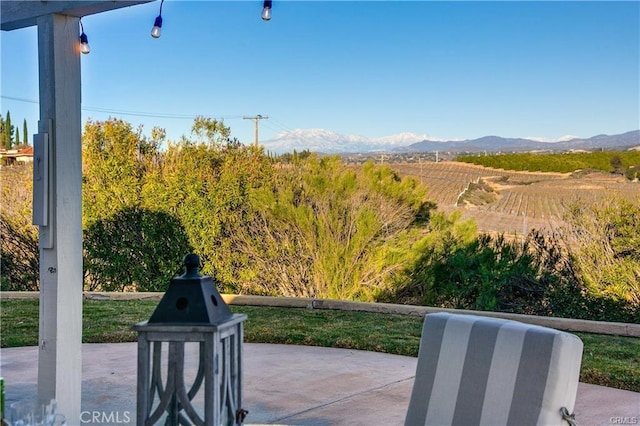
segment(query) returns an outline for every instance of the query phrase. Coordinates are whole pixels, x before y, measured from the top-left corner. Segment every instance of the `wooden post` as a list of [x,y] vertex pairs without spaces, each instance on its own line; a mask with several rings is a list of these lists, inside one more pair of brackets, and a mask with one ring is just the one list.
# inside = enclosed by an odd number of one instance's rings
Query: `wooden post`
[[149,2],[154,0],[76,0],[54,1],[2,0],[0,4],[0,30],[7,31],[38,25],[40,119],[36,139],[43,159],[48,157],[48,164],[40,171],[47,170],[46,182],[41,182],[38,197],[38,214],[33,217],[39,226],[40,284],[38,386],[38,400],[43,403],[55,397],[60,412],[66,416],[70,425],[80,424],[82,361],[81,351],[82,325],[82,291],[83,287],[81,187],[82,182],[81,145],[81,86],[79,40],[79,17]]
[[65,415],[70,424],[80,424],[82,359],[81,352],[82,322],[82,291],[83,285],[81,187],[82,179],[80,98],[81,94],[80,57],[78,38],[79,32],[79,18],[57,14],[50,14],[37,18],[39,53],[39,74],[40,110],[39,133],[47,133],[49,142],[49,193],[47,210],[48,218],[46,226],[40,226],[40,297],[38,383],[38,400],[44,403],[55,397],[59,412]]

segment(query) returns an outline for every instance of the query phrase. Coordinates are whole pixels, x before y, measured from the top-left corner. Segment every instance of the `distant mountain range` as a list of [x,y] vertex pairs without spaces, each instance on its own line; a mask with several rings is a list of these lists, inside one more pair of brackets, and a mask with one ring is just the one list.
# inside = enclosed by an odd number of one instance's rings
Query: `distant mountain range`
[[487,136],[476,139],[462,140],[441,140],[425,134],[402,133],[375,139],[371,139],[358,135],[345,135],[322,129],[303,129],[279,133],[275,138],[262,142],[267,150],[278,153],[291,152],[295,149],[299,152],[304,150],[332,154],[336,153],[403,152],[431,152],[435,151],[456,153],[493,152],[520,152],[545,150],[564,151],[568,150],[621,149],[640,146],[640,129],[616,135],[599,135],[588,138],[582,138],[574,136],[567,136],[554,141],[545,141],[538,138],[505,138],[497,136]]

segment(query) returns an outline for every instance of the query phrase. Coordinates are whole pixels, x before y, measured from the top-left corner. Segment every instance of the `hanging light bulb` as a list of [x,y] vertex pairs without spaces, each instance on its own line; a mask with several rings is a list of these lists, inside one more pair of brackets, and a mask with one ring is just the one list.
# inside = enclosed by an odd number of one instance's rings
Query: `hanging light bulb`
[[154,25],[151,32],[151,36],[154,38],[159,38],[161,34],[162,21],[162,8],[164,0],[161,0],[160,9],[159,15],[155,18]]
[[80,47],[81,53],[86,54],[90,53],[90,47],[88,43],[88,39],[85,33],[83,32],[80,36]]
[[272,0],[265,0],[263,6],[262,14],[261,16],[264,21],[268,21],[271,20],[271,16],[272,12],[271,13],[272,5]]
[[163,17],[159,16],[155,18],[155,20],[153,28],[151,32],[151,36],[154,38],[159,38],[161,34],[162,20],[162,18]]
[[81,53],[86,54],[90,53],[90,48],[88,42],[88,38],[87,36],[84,32],[83,26],[81,21],[80,19],[81,33],[79,38],[80,40],[80,49]]

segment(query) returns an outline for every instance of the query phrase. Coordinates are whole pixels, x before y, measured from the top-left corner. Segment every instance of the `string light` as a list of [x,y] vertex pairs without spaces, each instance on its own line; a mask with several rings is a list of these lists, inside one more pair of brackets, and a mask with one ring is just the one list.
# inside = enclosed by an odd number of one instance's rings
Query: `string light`
[[161,29],[163,20],[162,17],[162,8],[164,1],[165,0],[161,0],[160,7],[159,15],[155,18],[154,25],[151,32],[151,36],[154,38],[159,38],[161,34]]
[[81,53],[86,54],[90,53],[90,48],[88,42],[88,38],[84,31],[83,25],[81,20],[79,21],[81,28],[81,33],[79,38],[80,40],[80,49]]
[[[162,9],[164,1],[165,0],[161,0],[159,14],[155,19],[153,29],[152,27],[151,36],[154,38],[159,38],[161,35],[161,30],[163,21],[162,14]],[[261,16],[264,21],[268,21],[271,20],[272,12],[272,0],[264,0],[262,13]]]
[[265,0],[263,6],[262,14],[261,16],[264,21],[268,21],[272,19],[271,18],[272,0]]

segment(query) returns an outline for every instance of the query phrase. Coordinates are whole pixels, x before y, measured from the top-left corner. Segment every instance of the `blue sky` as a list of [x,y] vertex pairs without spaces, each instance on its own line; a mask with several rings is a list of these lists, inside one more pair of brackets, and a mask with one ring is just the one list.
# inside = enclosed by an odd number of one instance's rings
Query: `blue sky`
[[[270,118],[260,122],[260,140],[266,140],[285,130],[317,128],[375,138],[403,132],[426,134],[445,139],[461,139],[487,136],[558,138],[568,134],[587,137],[602,133],[615,134],[640,128],[640,2],[557,2],[359,1],[274,1],[272,21],[260,20],[262,1],[190,1],[166,0],[163,7],[164,24],[161,39],[150,38],[150,31],[160,6],[160,1],[86,17],[82,20],[92,51],[81,58],[83,119],[105,120],[111,115],[144,127],[147,135],[153,126],[164,127],[172,140],[189,134],[194,115],[223,118],[234,136],[247,143],[253,142],[253,122],[241,117],[259,114]],[[22,120],[26,117],[31,133],[37,128],[38,111],[37,29],[31,28],[1,33],[1,114],[10,109],[13,122],[22,130]]]

